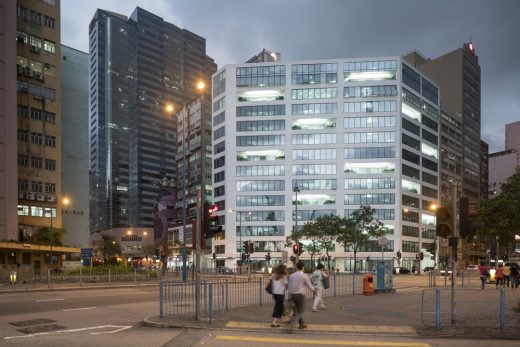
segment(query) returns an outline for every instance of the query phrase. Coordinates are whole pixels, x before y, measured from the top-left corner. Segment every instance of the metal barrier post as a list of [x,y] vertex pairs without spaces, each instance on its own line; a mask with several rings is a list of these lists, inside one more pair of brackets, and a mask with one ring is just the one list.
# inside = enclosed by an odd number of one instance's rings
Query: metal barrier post
[[352,294],[355,294],[355,274],[353,270],[352,275]]
[[225,309],[228,310],[229,306],[229,291],[228,280],[225,280]]
[[335,272],[334,271],[333,282],[333,289],[334,297],[338,296],[337,295],[337,290],[336,286],[337,284],[336,277],[337,277]]
[[79,278],[79,282],[81,288],[82,285],[82,270],[80,267]]
[[203,301],[204,308],[207,308],[207,280],[204,280],[203,283],[203,291],[204,303]]
[[110,285],[111,282],[111,272],[109,267],[108,272],[108,281]]
[[461,287],[464,288],[464,282],[465,272],[463,271],[461,271],[461,278],[462,284],[461,282]]
[[441,318],[440,307],[441,309],[440,293],[440,289],[435,288],[435,322],[436,330],[438,331],[440,330]]
[[161,280],[160,285],[160,318],[163,318],[163,292],[164,284]]
[[259,280],[259,305],[262,306],[262,297],[263,293],[262,289],[264,288],[262,288],[263,282],[261,277]]
[[505,292],[504,288],[501,288],[500,291],[500,300],[499,307],[500,305],[499,313],[500,329],[502,330],[504,329],[505,321]]
[[137,269],[134,269],[134,281],[136,284],[137,280]]
[[208,314],[209,324],[211,324],[212,316],[212,307],[213,289],[213,284],[211,283],[209,283],[209,297],[208,310]]

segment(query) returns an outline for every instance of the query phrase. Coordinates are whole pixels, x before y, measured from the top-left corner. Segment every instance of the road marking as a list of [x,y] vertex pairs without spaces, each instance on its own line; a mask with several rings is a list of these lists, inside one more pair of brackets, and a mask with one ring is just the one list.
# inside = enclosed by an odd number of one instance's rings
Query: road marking
[[430,347],[430,345],[425,343],[387,342],[389,341],[360,341],[338,340],[316,340],[302,339],[280,338],[270,338],[254,337],[236,336],[218,335],[214,337],[217,340],[233,341],[248,342],[279,343],[292,344],[317,345],[329,345],[352,346],[378,346],[401,347]]
[[82,308],[77,308],[71,309],[67,309],[61,310],[64,312],[68,311],[83,310],[95,309],[97,307],[86,307]]
[[48,299],[36,300],[36,302],[43,302],[58,301],[62,301],[66,299],[62,298],[57,298],[55,299]]
[[102,332],[93,332],[90,334],[110,334],[129,329],[134,326],[127,326],[105,325],[102,326],[96,326],[92,327],[82,328],[63,330],[48,332],[37,333],[25,335],[21,335],[4,337],[4,340],[7,340],[21,338],[26,338],[40,336],[55,334],[70,333],[85,331],[100,329],[111,328],[117,328],[114,330]]
[[[324,324],[308,324],[307,331],[323,331],[348,332],[378,334],[386,333],[397,334],[416,335],[415,329],[411,326],[401,326],[369,325],[346,325]],[[229,328],[246,329],[258,329],[273,330],[269,323],[249,322],[245,322],[229,321],[225,326]],[[275,329],[280,330],[283,328]]]

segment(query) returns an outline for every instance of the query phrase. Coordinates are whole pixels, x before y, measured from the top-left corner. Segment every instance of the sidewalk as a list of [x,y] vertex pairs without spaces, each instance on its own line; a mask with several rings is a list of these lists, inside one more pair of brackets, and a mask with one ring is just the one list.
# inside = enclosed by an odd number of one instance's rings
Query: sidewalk
[[[424,314],[427,325],[423,325],[421,310],[422,290],[425,286],[423,277],[409,277],[402,281],[401,289],[397,287],[397,294],[380,294],[371,296],[351,295],[325,298],[326,309],[315,312],[311,311],[311,300],[306,301],[305,306],[304,319],[308,326],[306,330],[293,329],[293,333],[320,334],[366,335],[384,335],[407,336],[520,339],[520,313],[516,313],[512,308],[520,302],[520,290],[514,292],[509,289],[506,294],[507,320],[504,330],[499,329],[498,309],[496,313],[492,304],[498,303],[498,291],[491,286],[483,292],[474,288],[460,290],[459,295],[461,302],[457,304],[457,317],[458,323],[455,327],[450,325],[449,289],[442,286],[442,325],[440,331],[435,330],[433,317],[430,312]],[[186,328],[246,330],[261,331],[284,331],[285,327],[275,328],[270,327],[273,305],[268,305],[233,308],[220,313],[210,324],[207,320],[196,321],[167,316],[161,319],[157,316],[146,318],[143,323],[148,326]],[[425,279],[427,287],[429,279]]]

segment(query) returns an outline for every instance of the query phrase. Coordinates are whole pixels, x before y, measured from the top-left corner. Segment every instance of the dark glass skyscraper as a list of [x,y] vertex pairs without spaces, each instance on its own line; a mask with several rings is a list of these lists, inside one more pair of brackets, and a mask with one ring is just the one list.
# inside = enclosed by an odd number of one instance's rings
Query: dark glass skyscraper
[[208,82],[216,67],[212,59],[206,55],[205,39],[193,33],[166,22],[162,18],[137,7],[130,17],[98,9],[90,25],[89,90],[90,163],[90,211],[92,232],[125,227],[154,227],[154,207],[163,178],[176,179],[176,120],[164,110],[165,104],[172,103],[178,108],[195,97],[194,86],[199,79]]

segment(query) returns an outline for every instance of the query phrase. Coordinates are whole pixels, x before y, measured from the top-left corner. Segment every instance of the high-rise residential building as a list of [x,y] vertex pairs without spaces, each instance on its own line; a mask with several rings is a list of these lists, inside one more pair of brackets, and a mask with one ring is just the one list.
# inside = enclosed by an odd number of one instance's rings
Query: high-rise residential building
[[27,236],[39,231],[43,227],[62,228],[62,217],[60,199],[62,195],[61,124],[61,94],[60,63],[61,59],[60,34],[60,0],[18,0],[16,6],[17,24],[16,43],[17,61],[16,65],[17,79],[17,108],[18,168],[18,225],[20,240],[25,240]]
[[[16,41],[12,38],[16,37],[16,1],[4,0],[0,2],[0,12],[2,16],[2,25],[0,25],[0,76],[3,76],[0,80],[0,240],[18,240],[17,204],[18,200],[16,185],[17,175],[17,143],[16,134],[17,130],[16,105],[17,94],[15,89],[17,76],[14,67],[16,63]],[[0,264],[4,263],[4,254],[0,250]]]
[[481,140],[480,159],[480,199],[487,199],[489,196],[489,145],[485,141]]
[[508,178],[512,176],[520,165],[520,122],[510,123],[505,125],[505,150],[489,154],[489,196],[492,197],[501,193],[501,185],[506,182]]
[[480,196],[480,162],[481,158],[480,154],[481,144],[480,134],[481,120],[481,98],[480,91],[481,71],[473,42],[467,42],[460,48],[434,59],[427,59],[416,52],[405,57],[408,61],[434,81],[439,87],[442,92],[441,99],[441,109],[452,115],[460,115],[462,122],[462,185],[461,194],[473,200],[477,200]]
[[89,168],[88,121],[88,54],[66,46],[62,45],[61,54],[61,84],[62,96],[61,100],[62,126],[62,194],[69,199],[69,205],[62,208],[63,227],[66,231],[63,236],[64,245],[86,248],[90,245],[89,222],[89,190],[88,186],[89,178],[88,172]]
[[[441,119],[438,87],[399,56],[378,58],[283,62],[279,61],[224,66],[213,77],[213,199],[225,221],[225,230],[213,241],[218,266],[236,267],[240,262],[240,249],[244,241],[253,242],[252,264],[265,266],[265,254],[271,251],[271,264],[281,261],[286,238],[294,229],[325,215],[349,216],[363,204],[369,205],[375,209],[375,216],[392,230],[383,251],[383,256],[408,269],[419,265],[416,260],[416,253],[423,250],[425,257],[420,267],[433,266],[433,261],[428,252],[435,240],[435,213],[431,208],[439,202],[440,148],[439,131]],[[337,268],[350,270],[354,267],[353,252],[336,244],[332,255]],[[370,240],[358,253],[358,260],[364,264],[382,256],[379,240]],[[398,250],[404,256],[400,264],[395,261]],[[303,261],[310,261],[310,255],[303,253]]]
[[203,80],[209,85],[212,73],[217,69],[213,60],[206,55],[205,39],[187,30],[179,28],[157,16],[140,8],[136,8],[130,17],[98,9],[90,24],[89,85],[90,203],[90,228],[92,232],[108,230],[115,228],[142,227],[154,228],[158,195],[163,179],[172,180],[177,178],[176,165],[177,145],[176,130],[177,122],[173,115],[165,111],[165,106],[171,103],[178,110],[198,96],[195,90],[196,81]]

